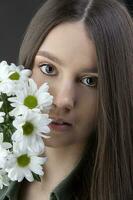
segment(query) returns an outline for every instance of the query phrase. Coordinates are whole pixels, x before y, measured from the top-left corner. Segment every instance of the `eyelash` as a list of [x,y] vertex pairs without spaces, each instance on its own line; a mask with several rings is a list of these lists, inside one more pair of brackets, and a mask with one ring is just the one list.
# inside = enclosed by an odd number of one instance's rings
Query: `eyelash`
[[[90,85],[85,84],[86,86],[91,87],[96,87],[97,85],[97,79],[99,79],[95,76],[96,77],[85,77],[82,79],[92,79],[96,82],[94,84],[90,86]],[[41,73],[43,73],[50,76],[54,76],[55,74],[50,75],[42,70],[43,66],[48,65],[49,65],[49,66],[54,68],[55,67],[51,64],[45,63],[46,64],[42,64],[39,66],[41,71],[43,72]],[[81,80],[79,81],[84,84]]]

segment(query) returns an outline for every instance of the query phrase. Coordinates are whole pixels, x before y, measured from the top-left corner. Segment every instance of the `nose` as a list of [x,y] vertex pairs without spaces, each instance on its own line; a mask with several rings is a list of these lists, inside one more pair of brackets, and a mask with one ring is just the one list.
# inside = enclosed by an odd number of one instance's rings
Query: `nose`
[[56,91],[54,97],[53,104],[58,110],[58,108],[60,109],[69,111],[72,110],[75,105],[76,100],[75,93],[75,89],[73,84],[68,80],[67,81],[63,81],[65,82],[59,84],[58,86],[59,87],[55,89]]

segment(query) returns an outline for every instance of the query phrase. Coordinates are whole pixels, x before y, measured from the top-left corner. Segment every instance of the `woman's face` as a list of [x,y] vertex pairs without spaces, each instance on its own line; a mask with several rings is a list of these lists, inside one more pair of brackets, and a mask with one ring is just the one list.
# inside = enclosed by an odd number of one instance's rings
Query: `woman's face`
[[61,119],[71,124],[72,125],[59,125],[50,127],[51,129],[51,138],[44,140],[46,146],[57,147],[82,143],[86,143],[91,133],[95,130],[97,117],[97,77],[98,77],[96,65],[96,54],[95,47],[92,41],[89,39],[84,26],[81,22],[76,22],[72,23],[64,23],[57,26],[50,32],[43,42],[35,57],[34,62],[32,78],[36,81],[39,88],[44,82],[48,82],[49,86],[49,90],[50,94],[54,97],[52,107],[49,112],[49,117],[57,120]]

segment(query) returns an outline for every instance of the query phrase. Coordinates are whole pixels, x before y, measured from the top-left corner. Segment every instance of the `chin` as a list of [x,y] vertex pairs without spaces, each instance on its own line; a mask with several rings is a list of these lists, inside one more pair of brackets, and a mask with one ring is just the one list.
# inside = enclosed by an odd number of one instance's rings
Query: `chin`
[[55,137],[51,138],[53,137],[49,138],[46,138],[48,139],[44,138],[44,143],[46,147],[60,148],[61,147],[69,146],[74,144],[74,141],[67,138],[68,139],[59,137],[56,136],[56,139]]

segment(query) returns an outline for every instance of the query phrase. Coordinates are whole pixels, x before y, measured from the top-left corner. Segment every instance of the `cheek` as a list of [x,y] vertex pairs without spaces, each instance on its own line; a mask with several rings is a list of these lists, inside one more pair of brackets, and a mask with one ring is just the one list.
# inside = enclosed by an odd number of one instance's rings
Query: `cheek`
[[85,120],[83,121],[92,121],[94,119],[97,112],[97,101],[98,103],[97,89],[88,89],[88,91],[83,91],[85,92],[81,94],[80,92],[79,102],[79,106],[77,107],[79,107],[78,111],[83,119]]
[[77,116],[79,116],[78,120],[76,124],[77,124],[76,128],[80,137],[85,137],[89,136],[94,129],[95,129],[97,120],[97,95],[95,94],[91,95],[89,95],[88,100],[82,100],[82,104],[81,102],[80,107],[78,111]]

